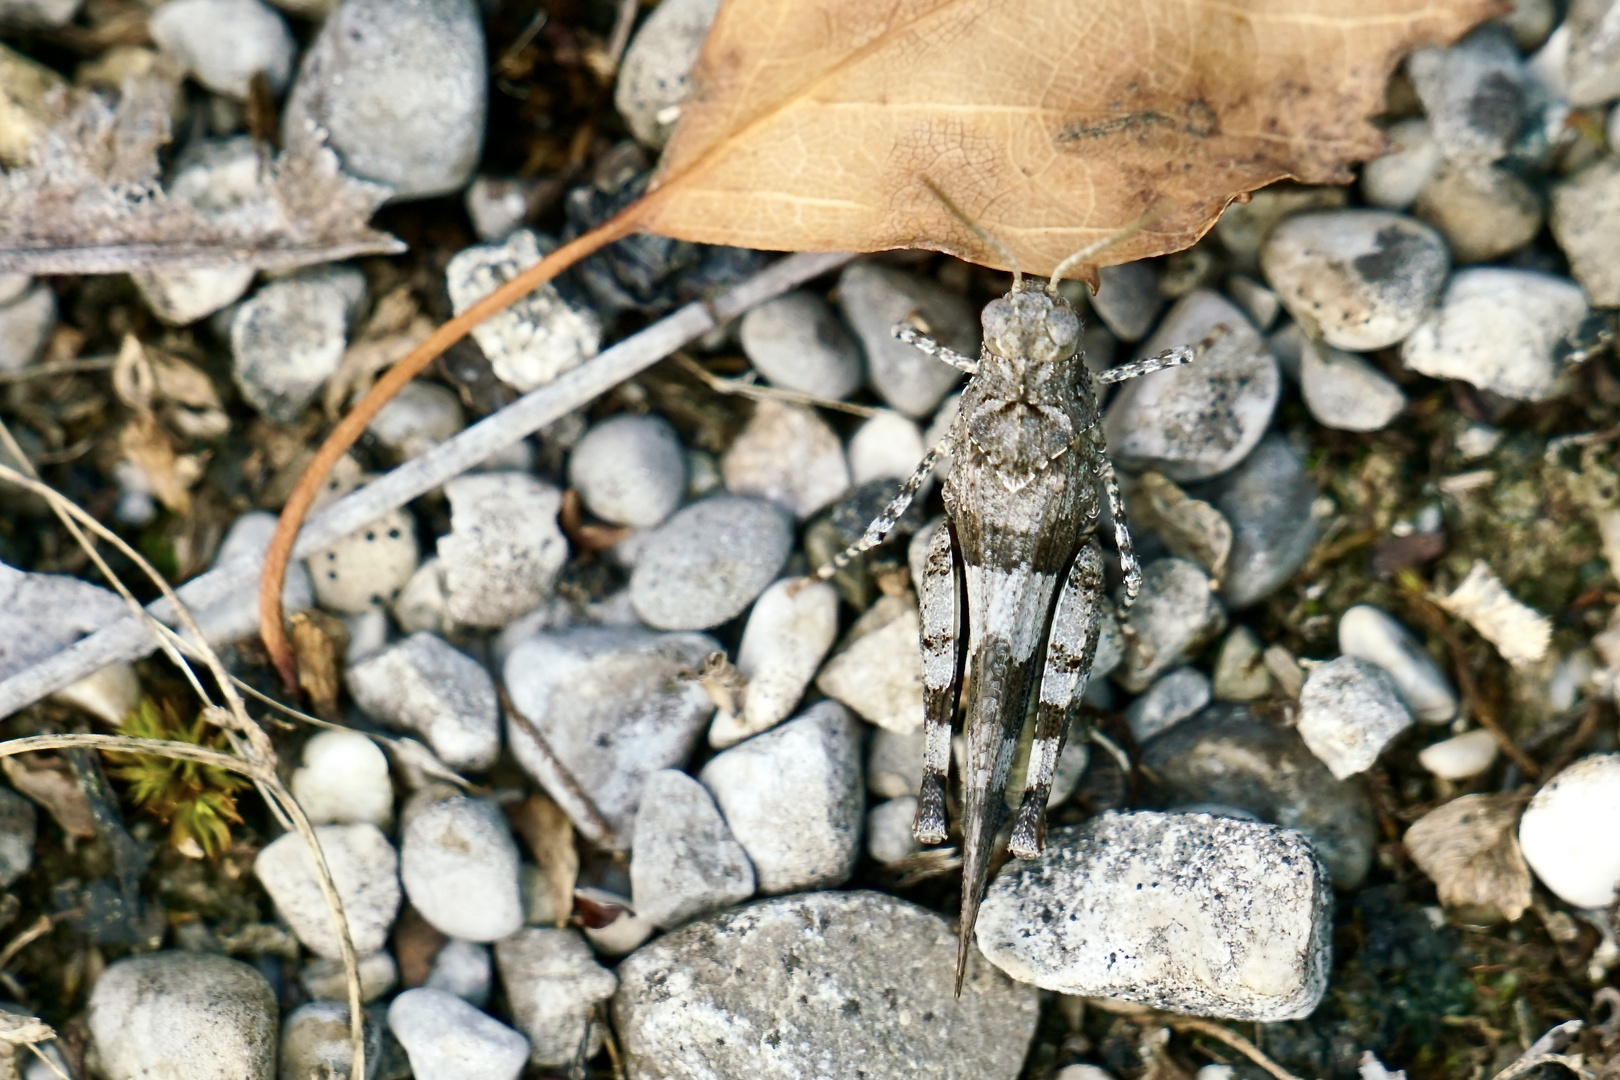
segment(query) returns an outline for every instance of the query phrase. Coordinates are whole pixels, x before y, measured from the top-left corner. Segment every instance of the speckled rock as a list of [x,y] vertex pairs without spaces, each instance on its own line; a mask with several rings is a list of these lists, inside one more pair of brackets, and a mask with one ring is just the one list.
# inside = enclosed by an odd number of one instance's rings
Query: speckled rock
[[1301,395],[1316,420],[1325,426],[1340,430],[1365,432],[1381,430],[1392,422],[1405,407],[1407,398],[1397,384],[1371,363],[1359,356],[1307,340],[1301,353],[1300,374]]
[[739,712],[718,710],[709,732],[709,744],[719,750],[774,726],[792,713],[834,642],[838,624],[838,595],[833,586],[824,582],[807,582],[800,578],[784,578],[772,584],[757,600],[749,616],[737,654],[736,667],[747,681]]
[[571,816],[576,826],[599,844],[606,843],[600,826],[578,800],[552,758],[568,770],[615,833],[613,847],[623,851],[631,842],[634,818],[649,776],[662,769],[679,766],[689,757],[715,705],[692,675],[719,646],[709,636],[691,633],[657,634],[638,629],[581,628],[555,633],[539,633],[515,645],[504,664],[504,681],[515,708],[548,743],[550,755],[543,753],[521,723],[509,718],[507,734],[515,758]]
[[767,894],[835,886],[848,879],[858,856],[864,804],[858,728],[848,711],[835,702],[822,702],[797,718],[720,753],[704,766],[699,778],[711,792],[733,834],[753,865],[758,890]]
[[[544,284],[472,329],[471,334],[487,357],[496,376],[523,393],[550,382],[598,352],[602,330],[600,320],[590,308],[568,303],[551,283]],[[554,245],[527,229],[514,232],[503,243],[469,248],[458,253],[446,266],[446,285],[455,311],[458,315],[536,262]]]
[[977,318],[964,297],[920,276],[870,262],[856,262],[841,271],[837,294],[845,317],[858,336],[867,358],[868,379],[873,389],[887,404],[910,417],[927,417],[962,376],[961,372],[892,337],[892,326],[914,315],[921,317],[937,340],[960,353],[976,357],[980,351]]
[[882,596],[852,625],[838,651],[825,664],[815,682],[819,690],[855,710],[863,719],[885,729],[903,733],[920,729],[924,721],[919,611],[908,597]]
[[618,987],[614,974],[597,963],[581,933],[576,929],[527,928],[495,944],[496,963],[511,1006],[514,1022],[530,1041],[530,1063],[537,1066],[563,1066],[575,1060],[584,1045],[584,1057],[593,1057],[602,1047],[604,1026],[589,1019],[596,1004],[610,998]]
[[719,464],[727,489],[733,493],[768,500],[801,519],[808,518],[844,494],[850,486],[850,474],[840,439],[830,426],[809,407],[769,399],[759,402],[752,417],[724,453]]
[[1266,437],[1237,469],[1193,493],[1215,506],[1232,527],[1233,541],[1220,591],[1223,600],[1234,610],[1249,607],[1281,587],[1303,565],[1319,532],[1312,505],[1319,494],[1302,461],[1282,434]]
[[423,987],[403,992],[388,1007],[388,1025],[409,1058],[412,1075],[418,1080],[518,1080],[529,1058],[528,1041],[517,1032],[452,994],[439,989]]
[[1157,679],[1126,711],[1125,718],[1138,745],[1144,743],[1200,711],[1208,704],[1211,698],[1211,684],[1209,678],[1196,668],[1182,666]]
[[424,919],[446,936],[477,942],[495,941],[517,931],[524,923],[519,887],[519,854],[507,821],[493,801],[459,796],[434,799],[438,793],[425,790],[401,817],[400,876],[407,898]]
[[1291,316],[1312,336],[1320,336],[1328,345],[1352,351],[1371,351],[1394,344],[1409,335],[1431,308],[1445,281],[1450,259],[1443,239],[1434,229],[1409,217],[1378,210],[1345,210],[1302,214],[1286,220],[1271,233],[1260,256],[1267,282],[1275,289]]
[[[1572,274],[1587,293],[1592,303],[1601,307],[1620,307],[1620,264],[1612,256],[1620,247],[1620,158],[1610,157],[1597,162],[1552,187],[1550,225],[1555,238],[1569,260]],[[1620,132],[1620,123],[1615,123],[1614,129]]]
[[1390,153],[1367,162],[1362,166],[1361,189],[1365,201],[1373,207],[1398,211],[1407,209],[1413,204],[1440,166],[1443,156],[1426,119],[1419,117],[1399,121],[1389,127],[1385,133],[1396,148]]
[[[379,828],[369,823],[317,826],[315,833],[340,898],[355,950],[362,955],[375,952],[384,946],[401,901],[397,853]],[[323,958],[339,958],[342,954],[338,934],[317,877],[314,860],[301,835],[288,832],[258,852],[253,871],[276,905],[276,910],[305,945]]]
[[1180,345],[1197,345],[1222,325],[1227,329],[1195,362],[1125,382],[1108,406],[1103,425],[1111,453],[1120,465],[1131,470],[1154,469],[1181,483],[1218,475],[1239,463],[1261,438],[1275,409],[1281,389],[1280,373],[1256,330],[1240,309],[1212,290],[1198,289],[1181,298],[1137,352],[1149,356]]
[[770,502],[733,495],[714,495],[680,510],[650,537],[645,555],[637,563],[630,582],[630,599],[637,615],[650,626],[668,630],[699,630],[716,626],[740,614],[776,577],[792,548],[793,532],[789,516]]
[[639,142],[654,149],[662,148],[669,139],[679,115],[679,106],[688,94],[688,76],[719,6],[718,0],[673,0],[655,8],[632,38],[620,66],[614,94],[614,104]]
[[287,86],[297,44],[280,13],[260,0],[171,0],[152,13],[149,25],[152,40],[181,63],[184,69],[208,90],[241,100],[248,97],[252,80],[261,74],[276,94]]
[[1326,993],[1331,957],[1333,893],[1325,871],[1302,833],[1270,825],[1214,817],[1146,812],[1106,814],[1084,825],[1050,832],[1045,853],[1031,862],[1014,861],[991,885],[978,919],[977,940],[986,958],[1016,979],[1067,994],[1121,999],[1221,1019],[1272,1021],[1308,1017]]
[[1376,664],[1355,657],[1341,656],[1310,671],[1299,699],[1300,710],[1297,728],[1308,748],[1341,780],[1369,768],[1386,746],[1413,724],[1411,716],[1402,702],[1392,678]]
[[1355,889],[1366,879],[1378,837],[1370,800],[1359,780],[1339,781],[1310,753],[1296,732],[1257,721],[1246,705],[1214,705],[1145,745],[1142,763],[1160,777],[1162,805],[1218,804],[1250,813],[1261,819],[1305,833],[1332,874],[1336,887]]
[[346,685],[362,709],[390,726],[419,734],[451,769],[483,771],[495,763],[500,747],[497,695],[493,679],[480,664],[435,635],[419,631],[349,667]]
[[1613,903],[1620,884],[1620,848],[1614,843],[1612,827],[1620,818],[1620,754],[1610,753],[1585,756],[1549,780],[1530,801],[1520,821],[1519,838],[1526,861],[1544,884],[1566,902],[1580,908],[1603,908]]
[[1019,1075],[1038,1016],[1037,991],[1012,982],[974,953],[960,999],[955,996],[955,931],[941,916],[893,897],[871,892],[822,892],[768,900],[697,922],[647,945],[620,964],[613,1016],[631,1076],[863,1077],[867,1080],[910,1080],[921,1075],[948,1080],[1010,1080]]
[[686,489],[687,473],[684,449],[672,425],[661,416],[650,415],[617,415],[593,425],[574,447],[569,456],[569,478],[590,512],[610,523],[639,527],[653,527],[665,520],[679,505]]
[[1544,219],[1541,201],[1529,184],[1510,171],[1494,166],[1480,166],[1466,170],[1447,163],[1440,168],[1413,205],[1413,213],[1439,230],[1446,238],[1454,260],[1460,264],[1493,261],[1531,242],[1539,232]]
[[1561,368],[1558,347],[1577,330],[1589,311],[1582,289],[1566,279],[1531,271],[1496,268],[1477,268],[1456,273],[1447,287],[1440,306],[1403,344],[1402,360],[1409,369],[1438,378],[1455,378],[1514,400],[1544,401],[1558,393]]
[[706,914],[741,902],[753,895],[755,882],[752,864],[726,824],[707,789],[687,774],[669,768],[653,774],[648,780],[635,823],[633,855],[629,866],[633,905],[637,915],[667,930]]
[[841,400],[859,387],[864,378],[865,364],[858,346],[832,307],[818,294],[796,290],[750,308],[739,324],[739,340],[751,363],[772,385],[829,400]]
[[1144,691],[1157,677],[1182,663],[1226,628],[1225,613],[1211,590],[1208,576],[1195,564],[1180,558],[1161,558],[1144,566],[1141,590],[1125,621],[1136,630],[1137,642],[1127,647],[1122,665],[1112,673],[1121,686],[1135,694]]
[[262,974],[246,963],[211,953],[168,950],[119,960],[108,966],[93,986],[88,1004],[88,1025],[103,1075],[113,1077],[184,1078],[188,1080],[274,1080],[278,1022],[276,997]]
[[249,404],[275,422],[294,422],[337,368],[343,356],[350,319],[365,293],[365,279],[359,271],[349,266],[329,266],[270,281],[236,309],[229,328],[234,378]]
[[1370,605],[1357,605],[1345,611],[1338,624],[1338,640],[1341,653],[1375,663],[1391,677],[1402,700],[1415,719],[1428,723],[1446,723],[1456,716],[1458,697],[1440,666],[1404,626],[1383,611]]
[[451,532],[438,540],[437,551],[445,566],[446,611],[454,621],[475,626],[500,626],[535,608],[550,595],[557,575],[568,558],[567,543],[556,521],[561,504],[561,492],[525,473],[504,472],[461,476],[443,485],[451,510]]
[[325,21],[305,56],[283,114],[283,144],[296,145],[323,131],[348,174],[391,187],[397,199],[423,198],[455,191],[471,178],[482,148],[487,107],[487,60],[479,10],[473,0],[345,0]]
[[414,516],[405,508],[397,508],[306,559],[317,602],[327,610],[343,614],[357,614],[374,607],[382,607],[394,599],[416,570],[420,556]]
[[1485,25],[1449,48],[1423,48],[1408,57],[1406,67],[1416,93],[1423,104],[1438,144],[1448,160],[1463,167],[1488,164],[1505,157],[1524,123],[1525,95],[1523,66],[1510,34],[1505,27]]

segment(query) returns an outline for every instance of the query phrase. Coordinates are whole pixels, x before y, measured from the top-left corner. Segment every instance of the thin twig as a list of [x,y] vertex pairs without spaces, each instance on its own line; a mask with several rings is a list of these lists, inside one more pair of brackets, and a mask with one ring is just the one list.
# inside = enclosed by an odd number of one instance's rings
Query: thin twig
[[639,7],[639,0],[619,0],[615,20],[606,49],[606,57],[610,70],[616,72],[626,49],[635,23],[635,17]]
[[64,917],[66,913],[59,913],[54,916],[49,914],[41,915],[38,919],[10,941],[0,953],[0,971],[8,966],[20,951],[29,944],[48,933],[53,929],[58,919]]
[[717,393],[747,397],[754,400],[777,400],[830,409],[868,418],[884,411],[877,408],[825,398],[783,388],[764,386],[735,379],[725,378],[710,372],[684,353],[676,352],[671,358]]
[[18,383],[58,375],[99,372],[109,370],[114,366],[115,358],[109,356],[51,362],[33,365],[14,371],[0,372],[0,385]]

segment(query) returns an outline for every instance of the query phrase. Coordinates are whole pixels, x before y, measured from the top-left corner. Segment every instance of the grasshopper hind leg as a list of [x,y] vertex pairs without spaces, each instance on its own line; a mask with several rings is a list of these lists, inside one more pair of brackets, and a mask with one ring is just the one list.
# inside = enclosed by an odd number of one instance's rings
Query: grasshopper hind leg
[[947,520],[936,530],[927,550],[922,579],[918,586],[921,621],[921,640],[925,717],[924,774],[912,832],[921,844],[944,843],[948,833],[945,791],[951,756],[951,740],[965,663],[966,623],[962,610],[965,594],[962,564],[951,521]]

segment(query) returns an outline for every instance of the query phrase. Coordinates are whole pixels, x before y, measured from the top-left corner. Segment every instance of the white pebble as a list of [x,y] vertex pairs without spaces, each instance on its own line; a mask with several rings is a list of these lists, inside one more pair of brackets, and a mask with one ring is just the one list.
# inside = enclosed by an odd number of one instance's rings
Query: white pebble
[[431,633],[419,632],[352,665],[347,674],[348,689],[362,709],[387,725],[421,735],[451,769],[481,771],[494,765],[500,749],[498,702],[493,678],[480,664]]
[[579,932],[572,929],[528,928],[497,943],[494,951],[515,1023],[531,1041],[530,1063],[541,1067],[565,1065],[579,1057],[583,1045],[585,1058],[593,1057],[602,1047],[605,1027],[590,1018],[595,1006],[611,997],[617,988],[617,978],[597,962]]
[[838,652],[824,665],[815,683],[819,690],[855,710],[864,719],[885,729],[903,733],[920,729],[924,716],[920,643],[920,616],[917,608],[905,598],[884,595],[851,626]]
[[435,956],[429,976],[423,985],[447,991],[481,1009],[486,1004],[492,988],[493,972],[492,960],[489,947],[481,943],[452,939],[444,944]]
[[133,666],[126,660],[108,665],[52,694],[52,699],[86,711],[113,726],[119,726],[139,702],[141,691],[140,682]]
[[1461,780],[1481,774],[1492,765],[1498,753],[1499,745],[1494,735],[1485,729],[1477,729],[1434,743],[1419,752],[1419,762],[1431,773],[1446,780]]
[[196,80],[211,91],[241,100],[249,97],[253,77],[263,74],[271,90],[279,93],[288,83],[297,44],[280,13],[260,0],[171,0],[152,13],[148,27],[153,41],[176,58]]
[[733,834],[752,862],[759,892],[769,894],[838,886],[850,876],[858,855],[864,803],[857,724],[840,704],[824,701],[797,718],[716,755],[704,767],[699,777],[712,794]]
[[773,385],[826,400],[842,400],[860,386],[864,375],[864,363],[858,346],[832,307],[817,294],[797,290],[755,306],[744,315],[739,326],[739,341],[752,364]]
[[[598,353],[602,331],[600,320],[592,309],[570,305],[550,283],[541,285],[510,306],[475,326],[471,333],[488,358],[496,376],[524,393],[544,385]],[[543,257],[542,245],[537,234],[527,229],[514,232],[503,244],[467,248],[451,259],[446,269],[447,287],[455,313],[460,314]]]
[[910,794],[880,803],[869,810],[866,824],[868,853],[879,863],[895,863],[903,860],[922,849],[911,830],[918,806],[918,799]]
[[423,631],[441,635],[449,633],[455,624],[448,614],[444,562],[435,554],[422,561],[401,589],[392,606],[393,614],[401,629],[408,634]]
[[726,824],[708,791],[698,781],[675,769],[665,769],[649,778],[636,819],[633,852],[629,870],[634,908],[638,916],[663,929],[671,929],[690,920],[748,899],[754,893],[755,879],[752,864]]
[[438,540],[437,551],[444,564],[448,616],[459,623],[484,627],[499,627],[535,608],[551,594],[555,580],[568,556],[567,543],[557,523],[561,492],[525,473],[500,472],[460,477],[443,485],[451,510],[451,532]]
[[[397,853],[378,827],[369,823],[319,826],[314,830],[341,902],[355,950],[363,955],[382,949],[401,901]],[[261,850],[254,862],[254,872],[276,905],[279,913],[306,946],[322,957],[337,958],[342,955],[338,934],[317,876],[311,853],[300,834],[287,833]]]
[[1612,753],[1583,757],[1551,779],[1531,799],[1520,822],[1519,839],[1526,860],[1539,879],[1553,892],[1576,908],[1605,908],[1614,902],[1620,882],[1620,846],[1614,842],[1613,827],[1620,819],[1620,754]]
[[801,519],[808,518],[844,494],[850,486],[850,475],[842,444],[830,426],[808,407],[768,399],[757,404],[754,414],[720,459],[720,465],[727,489],[734,493],[769,500]]
[[866,782],[871,793],[879,798],[892,799],[915,794],[919,791],[923,774],[924,734],[920,729],[914,732],[903,734],[880,728],[872,731],[867,750],[866,767]]
[[1411,725],[1412,718],[1400,698],[1395,684],[1382,667],[1356,657],[1344,656],[1315,668],[1307,678],[1299,698],[1300,711],[1297,729],[1306,746],[1341,780],[1370,768],[1384,748]]
[[836,590],[828,583],[785,577],[767,588],[753,604],[738,652],[737,669],[747,679],[740,715],[722,710],[717,712],[709,732],[709,744],[719,750],[776,725],[793,712],[837,635],[838,599]]
[[289,423],[297,419],[342,361],[352,311],[364,297],[365,279],[357,269],[335,265],[271,281],[233,311],[229,333],[235,379],[247,402],[274,422]]
[[294,771],[290,785],[295,797],[314,825],[366,823],[385,828],[390,824],[393,814],[393,791],[386,756],[369,737],[357,731],[323,730],[313,735],[304,746],[302,756],[303,766]]
[[1362,357],[1307,340],[1301,354],[1300,379],[1302,397],[1316,420],[1329,428],[1358,432],[1378,431],[1389,425],[1406,405],[1406,396],[1390,378]]
[[1338,641],[1341,653],[1375,663],[1389,674],[1407,707],[1415,718],[1426,723],[1445,723],[1456,715],[1458,699],[1443,671],[1412,634],[1400,622],[1372,605],[1356,605],[1345,611],[1339,622]]
[[864,422],[851,437],[847,449],[852,484],[856,486],[878,479],[905,479],[912,475],[923,458],[926,449],[921,429],[915,422],[892,410],[881,410]]
[[479,237],[487,243],[502,241],[514,230],[522,225],[529,212],[529,201],[535,186],[533,182],[480,175],[469,184],[464,199],[465,207]]
[[1441,149],[1434,139],[1427,120],[1421,117],[1398,121],[1384,132],[1396,146],[1393,152],[1367,162],[1362,168],[1361,189],[1368,205],[1388,210],[1405,210],[1413,204],[1442,162]]
[[569,479],[592,514],[614,524],[648,528],[660,524],[678,507],[686,488],[686,465],[684,449],[671,423],[656,415],[617,415],[593,425],[573,448],[569,461]]
[[182,268],[132,272],[130,276],[145,301],[159,320],[172,326],[187,326],[223,309],[242,297],[252,283],[257,271],[252,265],[240,266]]
[[[1594,306],[1609,308],[1620,306],[1620,265],[1611,257],[1620,241],[1620,157],[1611,154],[1552,186],[1550,224],[1553,236],[1569,260],[1571,275],[1581,284]],[[1610,147],[1620,146],[1620,105],[1610,117]]]
[[373,607],[381,607],[393,600],[415,571],[420,555],[413,514],[403,508],[397,508],[304,560],[313,584],[316,599],[322,607],[343,614],[356,614]]
[[402,827],[400,875],[407,897],[424,919],[447,936],[480,942],[495,941],[520,929],[523,917],[519,886],[519,854],[507,823],[497,806],[486,800],[456,796],[407,808]]
[[407,1055],[414,1080],[518,1080],[529,1057],[529,1043],[522,1035],[454,995],[435,988],[423,987],[405,991],[393,1000],[388,1011],[388,1025]]
[[101,1074],[108,1077],[181,1078],[188,1080],[271,1080],[275,1075],[278,1019],[277,998],[263,975],[246,963],[213,953],[169,950],[124,958],[109,965],[94,984],[89,996],[87,1024]]

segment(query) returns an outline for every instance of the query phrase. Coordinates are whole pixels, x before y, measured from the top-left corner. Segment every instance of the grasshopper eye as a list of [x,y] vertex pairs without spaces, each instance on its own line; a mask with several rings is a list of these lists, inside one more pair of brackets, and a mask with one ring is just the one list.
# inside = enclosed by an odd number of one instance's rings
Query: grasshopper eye
[[1077,346],[1080,334],[1080,322],[1077,316],[1071,309],[1058,308],[1048,313],[1044,321],[1047,335],[1060,354],[1068,354]]

